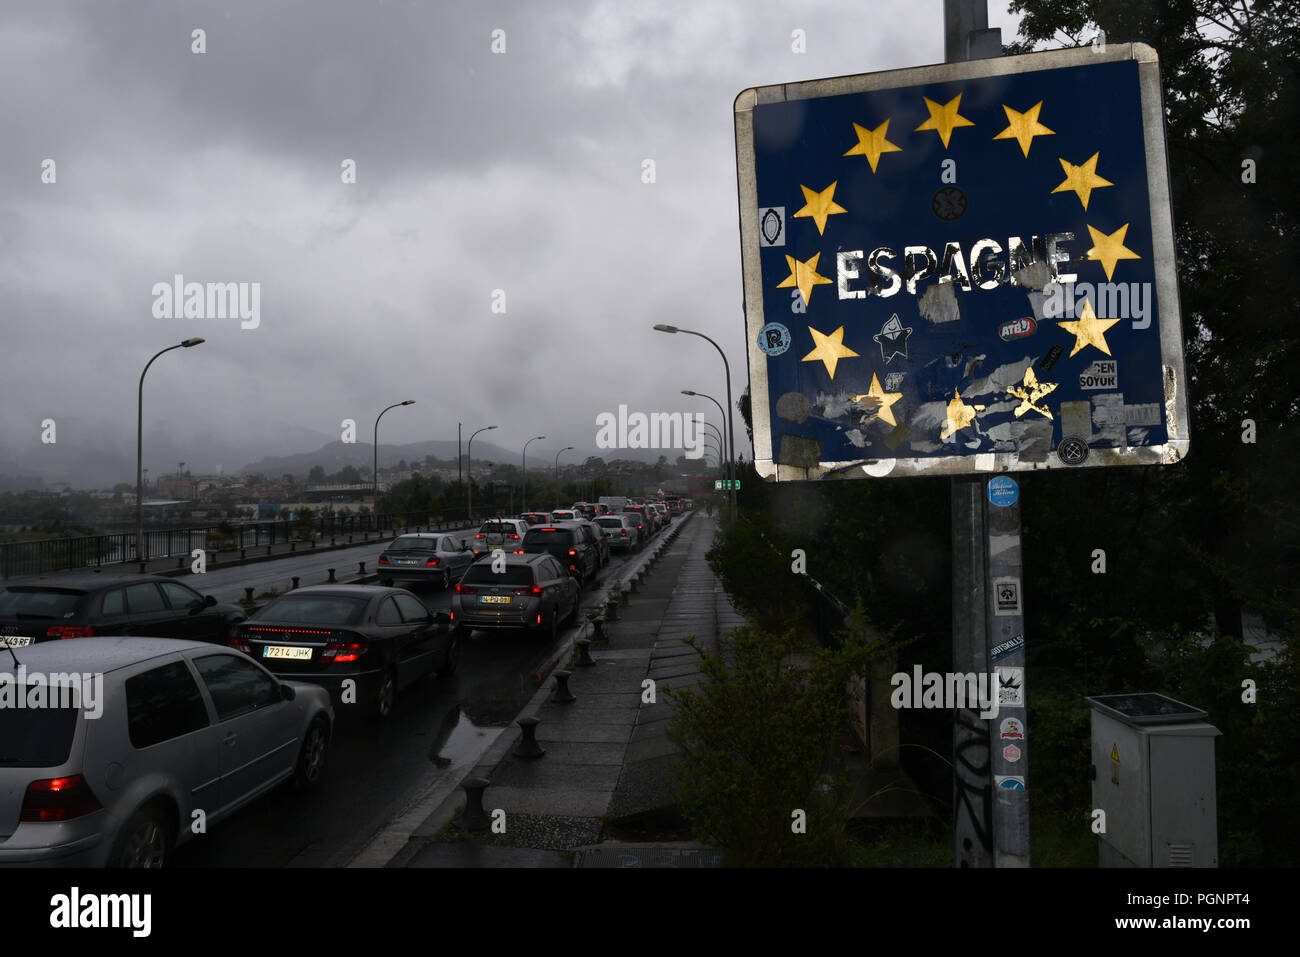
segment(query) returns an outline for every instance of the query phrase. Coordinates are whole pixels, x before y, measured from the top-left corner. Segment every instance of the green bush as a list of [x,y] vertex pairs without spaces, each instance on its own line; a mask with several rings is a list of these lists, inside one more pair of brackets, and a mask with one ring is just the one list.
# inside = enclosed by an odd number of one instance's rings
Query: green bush
[[[851,640],[835,651],[800,648],[792,630],[773,632],[751,626],[738,629],[719,641],[719,654],[705,653],[693,637],[683,640],[701,654],[701,686],[667,692],[675,708],[667,733],[681,753],[671,772],[671,782],[679,807],[701,840],[724,847],[731,866],[828,866],[846,863],[850,810],[844,777],[826,770],[845,717],[845,689],[848,677],[863,668],[871,653],[860,640]],[[794,832],[795,810],[806,813],[806,832]]]

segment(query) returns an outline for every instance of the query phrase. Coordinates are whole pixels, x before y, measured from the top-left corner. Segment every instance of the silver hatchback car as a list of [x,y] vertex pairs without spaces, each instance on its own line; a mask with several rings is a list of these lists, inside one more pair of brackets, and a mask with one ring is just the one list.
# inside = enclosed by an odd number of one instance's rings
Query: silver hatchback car
[[327,691],[315,685],[279,680],[242,652],[205,643],[152,637],[93,637],[10,649],[0,642],[0,865],[163,867],[176,846],[193,837],[198,819],[210,826],[287,780],[308,789],[321,779],[334,718]]

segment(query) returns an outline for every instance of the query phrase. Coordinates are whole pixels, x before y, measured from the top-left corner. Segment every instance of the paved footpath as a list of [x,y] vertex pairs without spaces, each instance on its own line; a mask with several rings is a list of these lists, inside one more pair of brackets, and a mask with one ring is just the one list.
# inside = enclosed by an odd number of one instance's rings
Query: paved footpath
[[[743,623],[705,560],[717,527],[717,521],[697,512],[666,530],[676,537],[665,543],[635,593],[618,605],[618,619],[605,624],[608,641],[592,641],[593,667],[572,666],[568,687],[577,699],[567,704],[552,701],[554,682],[549,680],[520,715],[539,719],[535,738],[546,753],[535,759],[513,754],[523,737],[518,725],[502,733],[470,775],[491,781],[483,794],[483,809],[497,820],[496,829],[469,833],[449,825],[465,805],[465,791],[451,793],[386,865],[392,867],[719,867],[718,850],[693,843],[626,843],[601,840],[606,824],[652,821],[672,808],[666,776],[675,751],[663,733],[672,710],[663,689],[698,684],[698,655],[680,640],[694,634],[705,650],[716,651],[718,636]],[[647,679],[654,680],[655,701],[649,702]]]

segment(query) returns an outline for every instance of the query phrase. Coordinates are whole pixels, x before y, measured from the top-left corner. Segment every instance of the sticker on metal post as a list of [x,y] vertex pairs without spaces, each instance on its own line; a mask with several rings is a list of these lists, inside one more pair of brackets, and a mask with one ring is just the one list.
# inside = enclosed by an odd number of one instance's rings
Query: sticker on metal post
[[1000,738],[1005,739],[1014,739],[1025,740],[1025,735],[1023,722],[1016,718],[1012,717],[1007,717],[1000,723]]
[[1013,577],[1003,577],[994,579],[995,605],[995,616],[1018,616],[1022,614],[1022,610],[1020,594],[1020,579]]
[[1000,507],[1008,507],[1014,504],[1018,498],[1018,485],[1012,477],[1003,475],[995,477],[988,482],[987,493],[989,501],[994,505]]
[[1026,791],[1026,786],[1025,781],[1023,776],[1000,775],[995,775],[995,780],[996,786],[1000,789],[1014,791]]

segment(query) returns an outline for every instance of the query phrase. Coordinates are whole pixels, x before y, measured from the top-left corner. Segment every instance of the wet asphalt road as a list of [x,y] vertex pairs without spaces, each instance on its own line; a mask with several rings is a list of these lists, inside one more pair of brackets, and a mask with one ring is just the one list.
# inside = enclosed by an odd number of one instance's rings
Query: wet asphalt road
[[[340,714],[331,746],[325,777],[317,791],[301,796],[288,787],[278,788],[177,850],[174,864],[179,867],[341,867],[362,850],[386,824],[445,775],[477,760],[503,727],[507,727],[541,684],[540,670],[554,648],[543,634],[476,631],[464,645],[459,669],[453,677],[428,677],[408,687],[399,697],[394,715],[386,724],[373,723],[358,715]],[[616,555],[602,572],[599,582],[584,589],[578,622],[585,622],[585,609],[596,604],[613,572],[616,576],[627,559]],[[432,586],[412,588],[431,610],[448,609],[451,594]],[[579,624],[561,630],[560,642],[576,636]]]

